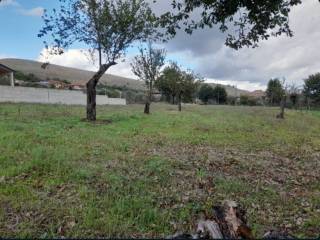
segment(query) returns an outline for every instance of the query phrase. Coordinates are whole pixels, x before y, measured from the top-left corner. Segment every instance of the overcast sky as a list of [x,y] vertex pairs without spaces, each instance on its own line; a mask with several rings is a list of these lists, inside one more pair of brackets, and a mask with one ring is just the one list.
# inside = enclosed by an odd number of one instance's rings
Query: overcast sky
[[[196,32],[191,36],[181,32],[171,41],[163,45],[168,51],[168,59],[178,61],[184,68],[191,68],[209,81],[239,86],[237,87],[249,90],[264,89],[269,79],[273,77],[285,77],[289,81],[299,86],[307,76],[320,71],[320,4],[318,0],[304,0],[302,5],[294,8],[290,15],[290,25],[295,34],[293,38],[284,37],[272,38],[265,42],[261,42],[259,48],[251,49],[246,48],[236,51],[224,46],[225,36],[215,29],[207,29]],[[44,57],[43,43],[36,36],[42,24],[41,16],[44,8],[50,9],[55,6],[57,1],[49,0],[7,0],[0,4],[0,23],[6,23],[0,34],[0,58],[7,57],[25,58],[35,60],[49,60]],[[49,62],[57,64],[91,70],[96,70],[96,66],[85,55],[81,49],[74,47],[61,56],[50,57]],[[127,77],[133,77],[130,68],[130,61],[136,53],[136,48],[129,50],[126,61],[120,63],[108,72]],[[166,2],[161,0],[157,7],[159,12],[166,9]]]

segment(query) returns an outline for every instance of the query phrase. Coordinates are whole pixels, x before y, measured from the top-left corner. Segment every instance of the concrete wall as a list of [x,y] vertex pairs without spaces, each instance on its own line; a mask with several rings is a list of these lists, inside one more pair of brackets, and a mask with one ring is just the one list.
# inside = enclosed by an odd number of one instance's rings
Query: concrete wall
[[[60,90],[48,89],[36,88],[22,87],[18,87],[0,86],[0,102],[15,102],[36,103],[55,104],[78,105],[86,105],[86,94],[78,91]],[[97,105],[126,105],[126,100],[118,98],[108,98],[107,96],[103,96],[97,95]]]

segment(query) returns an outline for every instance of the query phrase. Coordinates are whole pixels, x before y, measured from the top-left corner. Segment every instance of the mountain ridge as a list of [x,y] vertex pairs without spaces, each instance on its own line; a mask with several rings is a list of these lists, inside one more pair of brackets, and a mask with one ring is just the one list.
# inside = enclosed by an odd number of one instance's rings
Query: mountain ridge
[[[3,58],[5,59],[0,59],[0,63],[7,66],[16,71],[21,72],[25,74],[33,74],[40,79],[46,80],[49,79],[55,79],[66,80],[72,83],[84,83],[88,81],[96,72],[69,67],[53,64],[49,64],[46,69],[42,68],[43,62],[40,62],[32,60],[12,58]],[[133,79],[119,76],[111,74],[104,74],[99,82],[108,86],[125,88],[142,91],[145,90],[145,86],[143,82],[138,80]],[[250,94],[250,92],[245,90],[240,89],[227,85],[218,84],[212,83],[207,83],[212,86],[220,85],[226,88],[228,95],[233,96],[239,96],[242,94]]]

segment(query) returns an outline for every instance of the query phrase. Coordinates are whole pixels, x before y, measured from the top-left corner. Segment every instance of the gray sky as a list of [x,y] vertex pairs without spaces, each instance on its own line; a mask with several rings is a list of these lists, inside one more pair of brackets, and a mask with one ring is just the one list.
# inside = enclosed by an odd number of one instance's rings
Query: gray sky
[[[275,77],[285,77],[288,83],[293,83],[298,86],[303,84],[303,79],[309,75],[320,71],[320,4],[318,0],[304,0],[300,6],[294,8],[290,15],[290,25],[295,34],[293,38],[282,36],[278,38],[271,38],[267,41],[261,42],[258,48],[253,49],[245,48],[237,51],[224,46],[225,36],[216,29],[210,29],[200,30],[196,32],[191,36],[181,32],[171,41],[163,45],[167,50],[169,59],[177,60],[180,64],[186,68],[191,68],[209,81],[238,86],[240,88],[249,90],[264,89],[269,79]],[[63,59],[64,65],[79,67],[86,69],[94,69],[86,57],[81,57],[78,49],[72,49],[61,57],[54,57],[51,62],[59,64]],[[118,64],[117,66],[110,69],[110,73],[116,74],[129,77],[133,77],[130,68],[130,60],[133,56],[133,52],[129,52],[126,62]],[[162,0],[158,4],[156,8],[159,12],[167,9],[167,3]],[[38,60],[44,60],[40,55]]]

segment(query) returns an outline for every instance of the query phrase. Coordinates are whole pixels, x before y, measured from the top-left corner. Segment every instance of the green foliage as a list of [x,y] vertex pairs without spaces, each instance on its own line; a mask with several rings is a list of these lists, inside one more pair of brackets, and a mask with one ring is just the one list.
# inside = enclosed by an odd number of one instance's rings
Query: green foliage
[[227,92],[225,88],[219,85],[217,85],[213,90],[213,95],[216,102],[216,103],[221,104],[223,104],[227,102]]
[[110,98],[120,98],[120,91],[114,88],[106,86],[99,86],[101,87],[97,87],[96,91],[97,95],[106,95]]
[[236,105],[237,104],[237,100],[238,98],[234,96],[228,96],[227,99],[227,104],[230,105]]
[[273,79],[269,80],[266,92],[267,99],[270,105],[279,105],[283,96],[285,92],[282,84],[279,79]]
[[197,76],[192,72],[182,72],[181,75],[179,86],[180,93],[178,92],[182,97],[182,101],[186,103],[190,103],[193,102],[196,97],[197,92],[202,81],[199,76]]
[[305,96],[317,105],[320,105],[320,73],[316,73],[318,74],[310,75],[306,80],[305,78],[304,88],[303,92]]
[[181,97],[184,102],[192,102],[194,99],[199,86],[202,80],[192,72],[181,71],[180,67],[174,62],[164,69],[160,77],[157,79],[156,84],[157,89],[165,96],[166,96],[169,100],[171,96],[172,103],[175,103],[175,99]]
[[259,105],[258,100],[258,99],[252,96],[245,95],[241,95],[240,98],[240,104],[243,105],[251,106],[255,106]]
[[177,82],[180,77],[180,70],[177,64],[175,63],[171,63],[171,65],[165,68],[162,72],[161,76],[156,80],[155,85],[160,92],[164,95],[171,97],[172,97],[173,103],[175,98],[177,94]]
[[164,49],[154,49],[150,41],[147,48],[139,48],[139,55],[134,57],[134,59],[132,63],[131,62],[132,71],[139,79],[140,80],[144,81],[149,91],[152,91],[152,88],[155,80],[159,77],[160,71],[165,62],[165,59],[166,53]]
[[[207,27],[211,28],[215,26],[219,28],[221,32],[227,32],[226,45],[238,49],[244,46],[251,47],[256,47],[259,41],[267,39],[271,36],[277,36],[284,34],[289,36],[293,35],[289,25],[289,12],[292,7],[301,3],[301,0],[258,1],[243,1],[233,0],[227,1],[207,0],[203,1],[187,0],[182,1],[172,0],[174,9],[172,11],[162,15],[162,26],[166,26],[169,33],[175,35],[177,29],[184,28],[187,33],[191,34],[194,30]],[[193,17],[195,12],[201,17],[197,18]],[[233,31],[235,29],[238,31]]]
[[10,85],[11,84],[10,79],[8,76],[4,75],[0,76],[0,85]]
[[21,72],[18,71],[14,73],[14,75],[15,79],[20,80],[27,82],[36,83],[42,81],[42,79],[38,78],[38,77],[31,73],[29,74],[25,74]]
[[46,12],[43,17],[44,22],[44,26],[38,35],[40,37],[51,36],[53,41],[51,44],[45,43],[51,52],[55,54],[62,54],[63,50],[76,43],[82,43],[89,47],[92,51],[98,51],[104,61],[108,64],[112,63],[115,64],[115,61],[124,55],[127,48],[137,41],[143,41],[152,37],[157,38],[162,36],[156,32],[157,19],[150,8],[148,3],[144,0],[121,0],[107,1],[85,0],[60,0],[60,9],[54,11],[50,14]]
[[203,84],[200,88],[198,94],[199,99],[204,103],[206,104],[210,101],[208,100],[213,100],[215,97],[214,91],[213,87],[208,84]]

